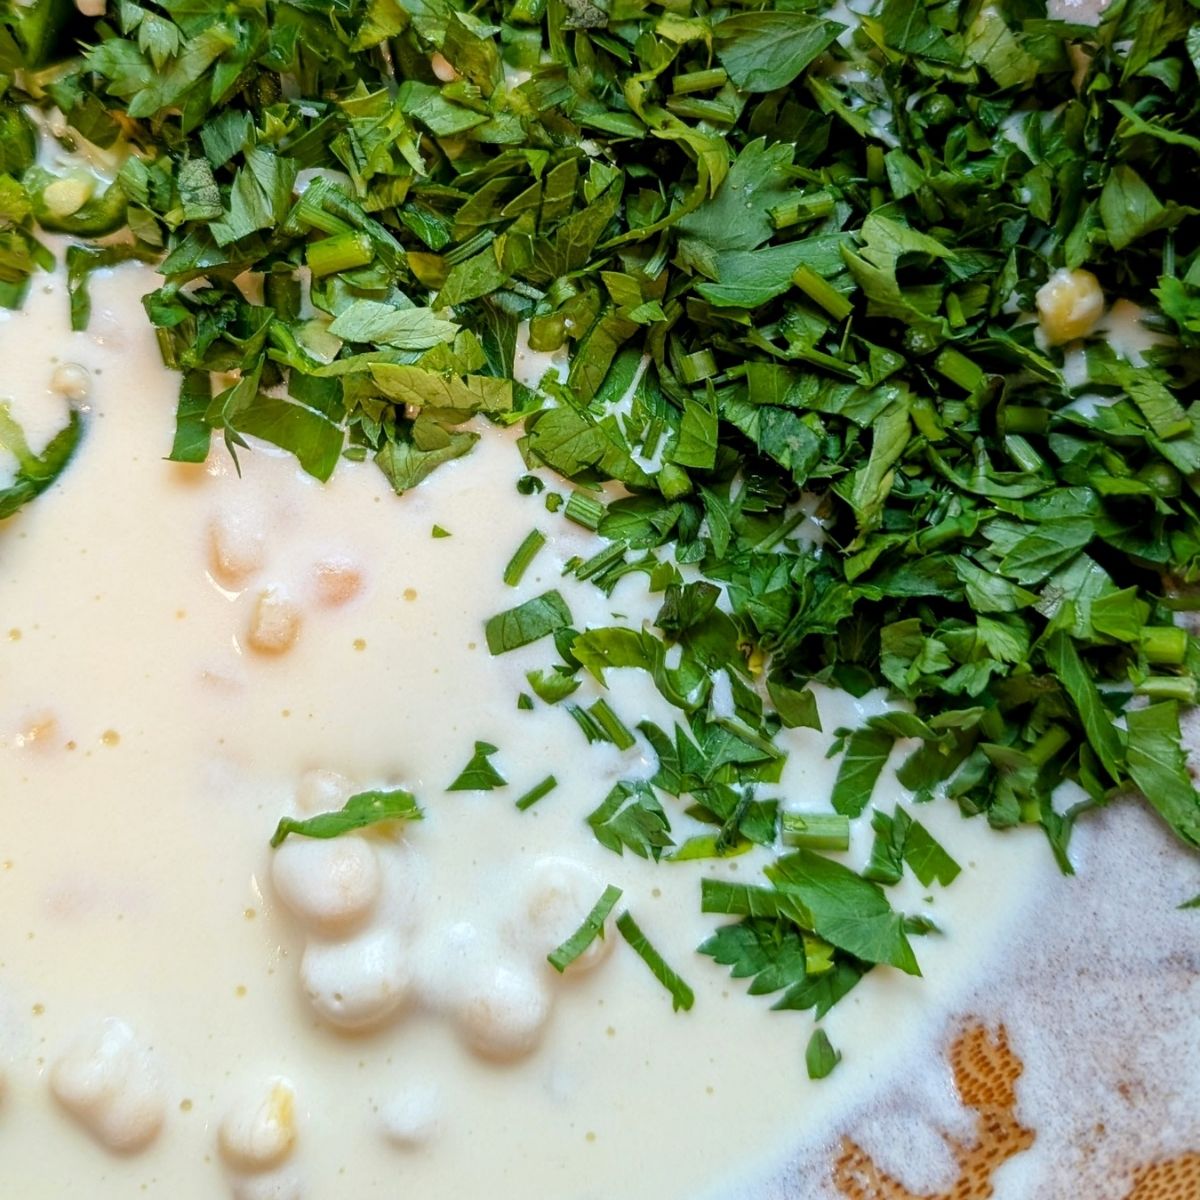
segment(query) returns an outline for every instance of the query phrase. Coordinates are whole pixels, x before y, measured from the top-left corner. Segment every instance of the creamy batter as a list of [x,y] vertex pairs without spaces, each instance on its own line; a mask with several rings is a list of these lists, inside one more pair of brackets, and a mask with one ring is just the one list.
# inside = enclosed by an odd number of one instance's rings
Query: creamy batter
[[[556,661],[548,640],[493,659],[482,626],[491,614],[558,586],[580,627],[652,617],[643,577],[626,578],[612,597],[560,577],[563,562],[602,544],[514,488],[524,470],[512,434],[486,427],[477,450],[398,499],[372,465],[343,464],[324,487],[266,446],[241,453],[242,478],[221,448],[202,467],[167,463],[177,379],[163,368],[139,302],[155,276],[135,265],[95,279],[91,330],[67,333],[65,285],[56,277],[0,325],[5,390],[36,445],[64,421],[66,402],[50,383],[64,362],[85,367],[87,435],[71,468],[49,492],[0,530],[0,1193],[28,1200],[54,1200],[85,1187],[88,1199],[245,1197],[701,1197],[771,1174],[807,1140],[819,1144],[921,1044],[931,1044],[1055,867],[1033,832],[998,835],[941,803],[919,814],[965,869],[946,894],[906,883],[891,893],[896,908],[933,915],[945,934],[916,940],[925,979],[877,969],[824,1022],[846,1060],[828,1080],[811,1084],[802,1063],[812,1017],[773,1011],[695,948],[721,921],[699,914],[699,879],[707,872],[757,882],[761,860],[654,864],[603,850],[583,821],[616,780],[653,774],[650,747],[588,746],[562,706],[517,710],[525,672]],[[683,1014],[613,931],[590,962],[559,977],[544,961],[609,883],[697,997]],[[329,843],[266,844],[279,817],[338,807],[350,790],[396,785],[415,793],[426,820]],[[789,810],[826,811],[835,764],[824,758],[830,735],[795,729],[781,740],[790,757],[777,794]],[[608,701],[630,727],[646,716],[668,729],[675,715],[640,672],[611,672]],[[482,739],[509,786],[486,793],[445,792]],[[551,538],[516,589],[501,584],[504,563],[534,525]],[[821,694],[825,730],[858,723],[884,700]],[[560,786],[525,813],[512,802],[550,772]],[[888,775],[874,797],[888,811],[903,792]],[[849,861],[864,863],[870,828],[858,828]],[[692,831],[672,809],[676,841]]]

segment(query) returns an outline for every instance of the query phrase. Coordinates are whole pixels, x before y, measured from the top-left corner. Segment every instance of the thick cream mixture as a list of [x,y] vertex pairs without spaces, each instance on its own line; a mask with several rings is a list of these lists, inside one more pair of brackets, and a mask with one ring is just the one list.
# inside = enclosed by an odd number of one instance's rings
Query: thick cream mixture
[[[476,451],[397,499],[374,466],[346,464],[322,487],[269,447],[241,453],[242,478],[221,448],[203,468],[166,463],[178,380],[163,368],[139,301],[155,277],[135,266],[93,281],[94,315],[88,334],[66,333],[66,290],[58,277],[0,325],[5,390],[36,444],[63,422],[66,402],[49,387],[57,365],[73,361],[88,370],[87,436],[72,467],[52,490],[0,529],[0,1191],[25,1200],[223,1197],[655,1197],[718,1196],[773,1171],[805,1142],[819,1144],[923,1042],[930,1045],[1055,867],[1034,833],[999,836],[941,803],[919,815],[965,867],[949,892],[894,888],[896,907],[932,914],[945,933],[916,940],[926,979],[876,970],[824,1023],[846,1060],[827,1081],[810,1083],[802,1063],[812,1017],[778,1012],[694,949],[721,921],[699,914],[699,879],[707,872],[756,881],[761,859],[657,865],[603,850],[583,821],[617,780],[653,774],[650,747],[589,746],[563,707],[517,710],[525,672],[556,661],[550,640],[492,659],[482,636],[487,616],[557,586],[580,627],[649,618],[658,606],[635,575],[611,596],[559,576],[564,561],[601,544],[513,486],[524,470],[511,435],[487,427]],[[610,884],[697,998],[682,1014],[614,930],[590,962],[557,976],[543,960]],[[266,844],[280,816],[338,807],[350,789],[403,785],[423,804],[425,821],[327,843]],[[790,756],[778,794],[792,810],[825,811],[835,765],[824,758],[829,736],[798,729],[784,740]],[[608,700],[630,728],[646,716],[668,729],[676,716],[639,672],[611,672]],[[445,792],[481,739],[509,785],[488,793]],[[533,525],[551,537],[516,590],[501,584],[503,565]],[[857,723],[883,699],[820,698],[826,731]],[[512,802],[551,772],[560,786],[524,814]],[[882,780],[874,803],[889,810],[902,794]],[[870,829],[856,829],[852,862],[865,861]],[[668,800],[676,841],[693,831]],[[588,683],[574,698],[589,704],[601,689]]]

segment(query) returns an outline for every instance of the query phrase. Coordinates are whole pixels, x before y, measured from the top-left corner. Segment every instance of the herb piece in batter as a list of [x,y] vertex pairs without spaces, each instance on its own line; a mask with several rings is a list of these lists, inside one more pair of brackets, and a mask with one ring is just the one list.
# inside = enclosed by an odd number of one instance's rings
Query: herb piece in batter
[[472,758],[456,778],[447,788],[447,792],[462,791],[486,791],[506,786],[507,782],[490,761],[490,757],[498,752],[498,747],[487,742],[475,741]]
[[694,1003],[694,993],[688,984],[674,972],[646,937],[630,913],[625,910],[617,920],[615,925],[626,941],[647,966],[655,977],[671,995],[673,1011],[689,1011]]
[[271,847],[277,847],[290,835],[321,839],[329,839],[351,831],[394,820],[421,820],[424,815],[413,795],[401,788],[387,791],[373,790],[359,793],[349,798],[341,810],[327,812],[303,819],[282,818],[270,840]]
[[597,937],[604,937],[604,924],[622,894],[622,889],[609,884],[580,926],[568,939],[548,955],[548,961],[560,974],[585,951]]
[[8,402],[0,401],[0,451],[7,451],[17,462],[12,482],[0,489],[0,521],[8,517],[52,485],[69,463],[79,444],[83,433],[83,421],[78,411],[71,409],[67,425],[54,435],[40,455],[30,449],[23,430],[13,417]]
[[810,1079],[815,1080],[826,1078],[835,1068],[841,1060],[843,1054],[833,1047],[824,1029],[817,1028],[813,1033],[808,1043],[805,1054],[807,1072]]

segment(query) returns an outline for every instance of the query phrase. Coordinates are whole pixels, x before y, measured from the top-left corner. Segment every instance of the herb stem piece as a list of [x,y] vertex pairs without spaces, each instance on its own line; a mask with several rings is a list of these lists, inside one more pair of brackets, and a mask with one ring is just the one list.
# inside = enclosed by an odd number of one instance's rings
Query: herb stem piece
[[853,310],[852,302],[806,264],[796,269],[792,276],[792,282],[811,300],[838,321],[844,320]]
[[306,261],[314,276],[323,276],[366,265],[372,261],[373,251],[371,240],[365,233],[351,231],[310,243],[306,252]]
[[635,743],[634,735],[623,723],[604,698],[600,698],[587,710],[603,731],[607,739],[623,751],[632,747]]
[[1151,676],[1135,686],[1135,693],[1149,697],[1152,700],[1175,700],[1188,704],[1196,703],[1198,694],[1196,679],[1182,676]]
[[573,491],[567,501],[564,511],[566,517],[576,523],[594,532],[598,529],[606,509],[602,502],[580,491]]
[[559,785],[554,775],[548,775],[544,780],[535,785],[514,803],[518,810],[525,811],[547,795]]
[[674,78],[672,82],[672,90],[675,95],[681,95],[712,90],[722,87],[726,82],[728,78],[726,71],[719,67],[678,74]]
[[1149,663],[1159,665],[1181,665],[1185,662],[1188,646],[1188,633],[1183,627],[1171,626],[1147,626],[1139,633],[1139,644],[1142,652]]
[[525,538],[515,552],[505,568],[502,578],[506,585],[515,587],[519,584],[525,572],[538,552],[546,543],[546,536],[535,527]]
[[816,814],[784,813],[781,818],[782,836],[785,843],[810,849],[844,851],[848,849],[850,838],[850,824],[848,816],[834,813]]

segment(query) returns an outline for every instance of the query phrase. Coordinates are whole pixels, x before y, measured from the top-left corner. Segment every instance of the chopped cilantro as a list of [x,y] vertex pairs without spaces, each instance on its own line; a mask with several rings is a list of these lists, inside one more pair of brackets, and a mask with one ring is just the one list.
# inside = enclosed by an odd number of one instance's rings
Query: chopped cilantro
[[669,835],[670,825],[665,813],[651,786],[643,781],[621,781],[613,787],[606,798],[586,819],[596,837],[603,845],[619,854],[627,848],[640,857],[658,859],[664,849],[674,844]]

